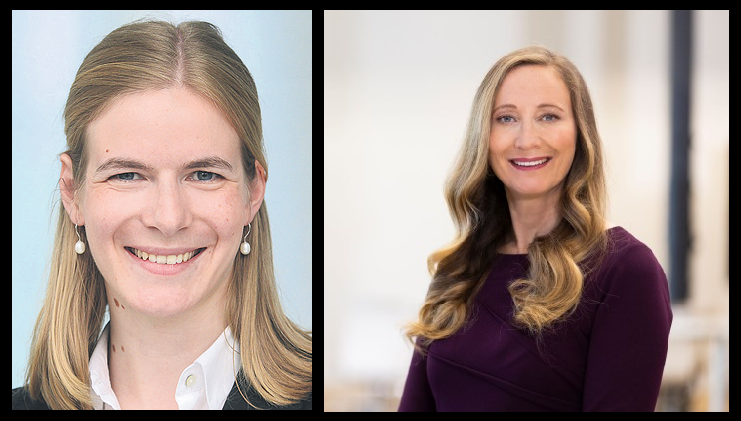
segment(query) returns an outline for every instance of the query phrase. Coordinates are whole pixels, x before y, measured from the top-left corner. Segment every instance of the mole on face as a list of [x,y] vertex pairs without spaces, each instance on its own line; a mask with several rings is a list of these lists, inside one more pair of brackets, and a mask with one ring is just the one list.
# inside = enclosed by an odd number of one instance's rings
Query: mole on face
[[115,345],[113,345],[112,343],[112,347],[114,354],[116,351]]
[[123,344],[121,347],[122,352],[126,351],[125,350]]
[[119,303],[117,299],[115,298],[114,297],[114,302],[117,307],[119,307]]

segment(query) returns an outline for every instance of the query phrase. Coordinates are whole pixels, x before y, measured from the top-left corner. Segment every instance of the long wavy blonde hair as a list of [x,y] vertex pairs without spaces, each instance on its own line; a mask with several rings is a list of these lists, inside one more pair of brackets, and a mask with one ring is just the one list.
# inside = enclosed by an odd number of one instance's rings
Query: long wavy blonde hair
[[[72,160],[76,191],[82,185],[87,164],[86,131],[88,126],[115,97],[140,91],[183,85],[214,102],[238,133],[247,182],[255,178],[257,159],[267,173],[257,89],[249,71],[233,50],[224,41],[217,27],[205,22],[185,22],[178,25],[153,21],[128,24],[111,32],[85,58],[72,85],[64,113],[68,153]],[[60,200],[59,213],[46,296],[35,326],[26,380],[31,398],[42,398],[53,409],[92,409],[88,362],[101,330],[107,303],[104,281],[89,252],[78,256],[73,250],[77,238],[74,227]],[[271,239],[267,207],[264,202],[251,225],[252,252],[245,256],[237,254],[229,287],[228,324],[241,348],[242,374],[253,389],[270,405],[288,405],[304,398],[312,391],[312,332],[303,330],[286,316],[281,307],[274,276]]]
[[494,101],[498,90],[508,72],[516,66],[531,64],[544,65],[555,69],[568,88],[577,127],[576,151],[572,167],[566,176],[559,206],[560,222],[550,233],[536,238],[528,247],[529,271],[525,278],[515,280],[508,286],[514,305],[513,323],[538,337],[544,330],[573,312],[580,301],[585,276],[594,264],[584,265],[586,257],[601,255],[607,245],[605,212],[606,194],[601,141],[597,131],[591,100],[585,81],[576,67],[566,58],[540,46],[532,46],[514,51],[497,61],[484,78],[475,96],[462,149],[446,183],[445,194],[451,215],[457,229],[457,236],[451,244],[430,254],[427,266],[433,278],[417,321],[409,325],[406,334],[410,340],[418,339],[417,348],[422,351],[434,340],[445,338],[453,334],[465,324],[472,299],[486,278],[499,251],[513,231],[504,186],[491,169],[488,160],[488,149]]

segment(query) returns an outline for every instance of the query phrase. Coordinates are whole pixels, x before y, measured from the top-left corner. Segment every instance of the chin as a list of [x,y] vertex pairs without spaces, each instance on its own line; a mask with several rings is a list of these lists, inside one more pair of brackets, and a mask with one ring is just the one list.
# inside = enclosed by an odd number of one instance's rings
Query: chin
[[144,301],[133,307],[139,312],[152,317],[163,318],[175,317],[179,315],[183,314],[194,306],[188,302],[182,302],[178,300],[168,299],[161,299],[159,300],[141,300]]
[[167,287],[163,286],[150,286],[136,289],[132,297],[125,297],[128,303],[127,310],[131,307],[131,309],[143,314],[153,317],[161,318],[165,318],[177,316],[186,312],[195,306],[198,301],[196,295],[183,291],[181,287],[171,285]]

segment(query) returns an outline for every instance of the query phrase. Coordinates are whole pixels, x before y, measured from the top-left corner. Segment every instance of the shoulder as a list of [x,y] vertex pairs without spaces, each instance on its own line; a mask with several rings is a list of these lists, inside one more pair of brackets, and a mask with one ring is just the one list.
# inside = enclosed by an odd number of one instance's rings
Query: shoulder
[[251,410],[256,409],[279,410],[312,410],[312,395],[311,391],[303,400],[293,404],[285,406],[277,406],[267,403],[249,384],[240,373],[238,382],[235,382],[223,408],[225,410]]
[[607,248],[593,276],[593,282],[598,285],[599,289],[610,294],[620,293],[624,295],[651,296],[658,299],[665,300],[668,296],[668,282],[665,271],[652,251],[648,246],[622,227],[615,227],[608,230],[607,235]]
[[612,270],[626,271],[635,274],[639,274],[643,272],[653,272],[659,269],[663,274],[663,270],[653,252],[647,245],[638,239],[625,229],[621,227],[615,227],[608,230],[607,236],[608,238],[604,265],[609,267]]
[[43,400],[35,400],[31,398],[26,386],[12,389],[12,410],[46,410],[50,409],[47,405]]

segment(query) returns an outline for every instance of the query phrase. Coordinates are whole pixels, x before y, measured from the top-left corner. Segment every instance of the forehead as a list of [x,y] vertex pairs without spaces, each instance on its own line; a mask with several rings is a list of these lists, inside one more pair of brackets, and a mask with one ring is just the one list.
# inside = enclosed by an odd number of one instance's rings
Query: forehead
[[504,104],[510,104],[526,106],[544,103],[555,103],[565,109],[570,106],[570,97],[568,88],[555,69],[544,65],[521,65],[510,70],[505,77],[497,92],[495,100],[495,107]]
[[113,156],[124,155],[130,158],[137,158],[156,168],[169,165],[178,166],[201,156],[220,156],[224,159],[231,161],[236,169],[239,164],[239,139],[235,131],[217,107],[208,100],[184,88],[172,88],[160,90],[140,92],[119,97],[113,100],[100,115],[88,127],[88,149],[90,153],[90,160],[93,165]]

